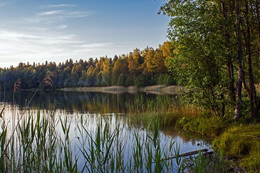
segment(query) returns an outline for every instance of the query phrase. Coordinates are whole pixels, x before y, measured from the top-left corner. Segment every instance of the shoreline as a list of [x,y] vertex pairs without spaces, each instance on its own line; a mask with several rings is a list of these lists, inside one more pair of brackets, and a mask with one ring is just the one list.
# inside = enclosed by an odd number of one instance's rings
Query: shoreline
[[132,93],[144,92],[150,94],[169,94],[174,95],[181,94],[183,90],[185,90],[186,89],[182,86],[170,85],[172,86],[157,85],[153,85],[155,86],[150,86],[142,87],[138,88],[134,86],[124,87],[126,86],[117,86],[99,87],[74,87],[56,89],[58,90],[68,92],[99,92],[116,94],[127,93]]

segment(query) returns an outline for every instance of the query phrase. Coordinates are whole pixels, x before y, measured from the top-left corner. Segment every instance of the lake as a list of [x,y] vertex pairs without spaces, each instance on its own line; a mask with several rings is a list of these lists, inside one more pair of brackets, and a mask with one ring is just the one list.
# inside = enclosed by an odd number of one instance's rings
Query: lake
[[[159,111],[167,111],[179,107],[177,96],[171,95],[157,95],[142,93],[128,94],[130,93],[118,94],[101,93],[73,92],[51,91],[41,91],[36,94],[28,109],[27,105],[33,95],[33,91],[23,91],[18,93],[13,96],[12,93],[1,93],[0,98],[0,109],[6,104],[3,116],[4,120],[9,132],[7,136],[11,135],[12,128],[14,128],[21,117],[26,119],[30,116],[36,120],[38,111],[41,117],[44,117],[52,122],[55,127],[55,136],[65,143],[66,133],[62,126],[69,126],[68,137],[70,140],[69,145],[73,154],[73,158],[79,159],[77,163],[79,169],[85,169],[86,158],[82,152],[82,148],[90,151],[91,142],[96,141],[100,129],[102,133],[107,129],[107,137],[116,133],[117,141],[121,141],[123,150],[123,158],[124,164],[134,161],[133,154],[136,152],[135,147],[138,139],[144,152],[147,146],[153,145],[152,141],[148,142],[150,137],[153,137],[153,130],[148,128],[153,126],[153,122],[144,121],[142,110],[153,113]],[[168,151],[173,140],[180,148],[180,153],[183,153],[210,147],[209,143],[203,139],[195,137],[191,135],[182,135],[171,127],[160,127],[158,135],[160,150],[165,152],[166,158],[174,155],[173,149]],[[118,144],[110,144],[114,154],[118,153]],[[88,139],[91,136],[93,140]],[[103,149],[107,149],[105,146]],[[107,143],[109,142],[106,138]]]

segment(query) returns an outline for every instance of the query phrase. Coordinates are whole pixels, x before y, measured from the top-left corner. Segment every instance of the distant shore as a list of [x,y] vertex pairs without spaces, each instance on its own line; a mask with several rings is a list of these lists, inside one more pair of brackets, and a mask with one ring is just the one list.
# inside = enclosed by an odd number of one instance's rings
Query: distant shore
[[124,87],[126,86],[117,86],[99,87],[82,87],[62,88],[58,90],[64,91],[68,91],[81,92],[100,92],[116,94],[121,93],[132,93],[143,92],[153,94],[173,94],[171,95],[181,94],[184,89],[184,87],[182,86],[178,86],[174,85],[170,86],[158,85],[153,85],[155,86],[150,86],[142,87],[138,88],[134,86]]

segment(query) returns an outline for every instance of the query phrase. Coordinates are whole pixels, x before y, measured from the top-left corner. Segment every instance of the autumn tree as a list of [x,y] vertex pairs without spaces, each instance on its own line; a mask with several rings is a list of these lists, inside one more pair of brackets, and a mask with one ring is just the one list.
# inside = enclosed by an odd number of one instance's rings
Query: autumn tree
[[124,74],[127,75],[128,71],[128,65],[127,58],[120,58],[122,57],[118,58],[114,64],[112,71],[112,81],[113,85],[117,85],[118,83],[118,79],[120,75],[120,74]]

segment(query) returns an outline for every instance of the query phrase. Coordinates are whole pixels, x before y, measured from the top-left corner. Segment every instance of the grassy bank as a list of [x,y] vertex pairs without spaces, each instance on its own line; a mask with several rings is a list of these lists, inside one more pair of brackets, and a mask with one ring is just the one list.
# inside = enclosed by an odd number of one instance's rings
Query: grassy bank
[[205,135],[214,137],[213,143],[213,147],[223,153],[230,159],[237,162],[242,169],[252,172],[257,172],[260,168],[260,123],[254,123],[250,124],[244,123],[232,122],[232,120],[228,118],[221,118],[217,117],[207,118],[199,117],[197,118],[182,118],[177,121],[177,127],[183,131],[199,133]]
[[239,171],[248,172],[258,172],[260,169],[260,123],[252,121],[248,123],[248,119],[242,119],[239,121],[234,121],[231,116],[217,117],[219,116],[209,116],[209,114],[201,112],[202,113],[194,115],[187,113],[181,115],[180,112],[176,112],[166,113],[144,113],[133,116],[130,120],[134,125],[140,123],[138,127],[147,126],[150,120],[154,119],[158,119],[160,126],[165,128],[170,127],[172,131],[176,130],[185,134],[197,134],[208,137],[212,140],[213,148],[217,151],[224,154],[228,165],[240,169]]
[[219,116],[213,115],[209,112],[197,108],[191,105],[183,104],[178,99],[178,97],[172,97],[145,102],[141,97],[135,100],[135,103],[129,104],[129,108],[133,111],[130,119],[130,123],[139,125],[139,127],[145,127],[149,121],[155,118],[159,120],[160,127],[169,128],[169,127],[174,131],[180,131],[189,134],[194,133],[211,138],[215,149],[219,151],[236,162],[235,165],[239,165],[242,169],[255,172],[260,169],[260,161],[259,157],[260,149],[260,123],[249,117],[242,118],[238,121],[235,121],[231,113],[224,116]]
[[219,136],[213,141],[214,146],[223,152],[229,157],[231,157],[239,162],[239,165],[247,170],[251,172],[256,172],[260,170],[260,125],[258,122],[257,124],[239,125],[234,125],[228,128]]
[[227,117],[213,117],[207,118],[200,116],[196,118],[192,117],[183,117],[176,121],[176,126],[181,130],[187,132],[193,132],[208,136],[213,137],[213,147],[217,150],[225,155],[231,162],[235,161],[234,165],[237,165],[246,171],[252,172],[256,172],[260,170],[260,123],[255,122],[251,124],[240,122],[234,122],[231,118]]

